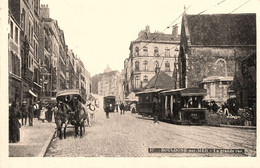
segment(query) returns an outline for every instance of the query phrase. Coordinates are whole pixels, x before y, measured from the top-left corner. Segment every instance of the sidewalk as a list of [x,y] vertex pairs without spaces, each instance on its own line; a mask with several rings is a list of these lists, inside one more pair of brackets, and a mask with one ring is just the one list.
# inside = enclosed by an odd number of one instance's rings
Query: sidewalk
[[54,135],[56,126],[54,122],[50,123],[49,123],[45,120],[44,124],[41,120],[36,119],[35,118],[33,122],[34,126],[29,126],[27,120],[27,125],[25,126],[21,126],[20,131],[20,142],[16,143],[9,143],[9,157],[43,157],[45,154],[47,148]]

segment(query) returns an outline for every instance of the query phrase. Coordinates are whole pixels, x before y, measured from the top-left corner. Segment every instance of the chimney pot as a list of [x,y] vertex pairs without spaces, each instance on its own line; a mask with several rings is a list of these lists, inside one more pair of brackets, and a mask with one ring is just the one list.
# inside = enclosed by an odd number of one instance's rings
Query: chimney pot
[[176,24],[172,27],[173,29],[172,30],[172,34],[175,40],[178,36],[178,25]]

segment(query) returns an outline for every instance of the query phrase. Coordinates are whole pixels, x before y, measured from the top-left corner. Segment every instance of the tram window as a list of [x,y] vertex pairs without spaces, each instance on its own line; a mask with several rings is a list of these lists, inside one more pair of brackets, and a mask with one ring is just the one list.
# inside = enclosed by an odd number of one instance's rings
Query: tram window
[[187,108],[198,108],[199,104],[198,99],[198,97],[193,97],[195,96],[191,97],[185,97],[184,100],[184,107]]

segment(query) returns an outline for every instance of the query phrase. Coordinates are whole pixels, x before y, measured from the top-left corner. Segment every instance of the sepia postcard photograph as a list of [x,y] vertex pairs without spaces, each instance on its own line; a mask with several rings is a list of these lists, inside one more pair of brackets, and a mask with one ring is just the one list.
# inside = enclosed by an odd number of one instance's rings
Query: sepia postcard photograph
[[252,168],[259,167],[257,132],[258,118],[257,111],[257,43],[260,0],[254,0],[109,0],[1,0],[0,5],[0,44],[1,117],[0,138],[1,148],[0,168],[23,167],[44,167],[48,168],[57,167],[235,167]]

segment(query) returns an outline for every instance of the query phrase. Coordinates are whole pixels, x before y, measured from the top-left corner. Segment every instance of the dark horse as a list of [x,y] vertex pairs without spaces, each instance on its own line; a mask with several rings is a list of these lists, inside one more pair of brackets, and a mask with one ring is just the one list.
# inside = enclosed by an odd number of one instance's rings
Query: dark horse
[[64,139],[66,139],[66,130],[69,119],[71,114],[70,111],[71,113],[71,108],[66,104],[62,102],[59,102],[58,104],[58,108],[56,108],[54,109],[55,121],[57,128],[57,135],[61,140],[62,138],[62,127],[64,123],[64,131],[63,129],[64,135]]
[[83,134],[82,132],[83,130],[85,134],[85,123],[84,125],[86,118],[87,120],[87,115],[88,115],[85,109],[82,104],[79,100],[75,99],[73,103],[74,109],[75,111],[74,115],[75,123],[75,137],[78,136],[78,127],[80,127],[80,136],[81,138]]

